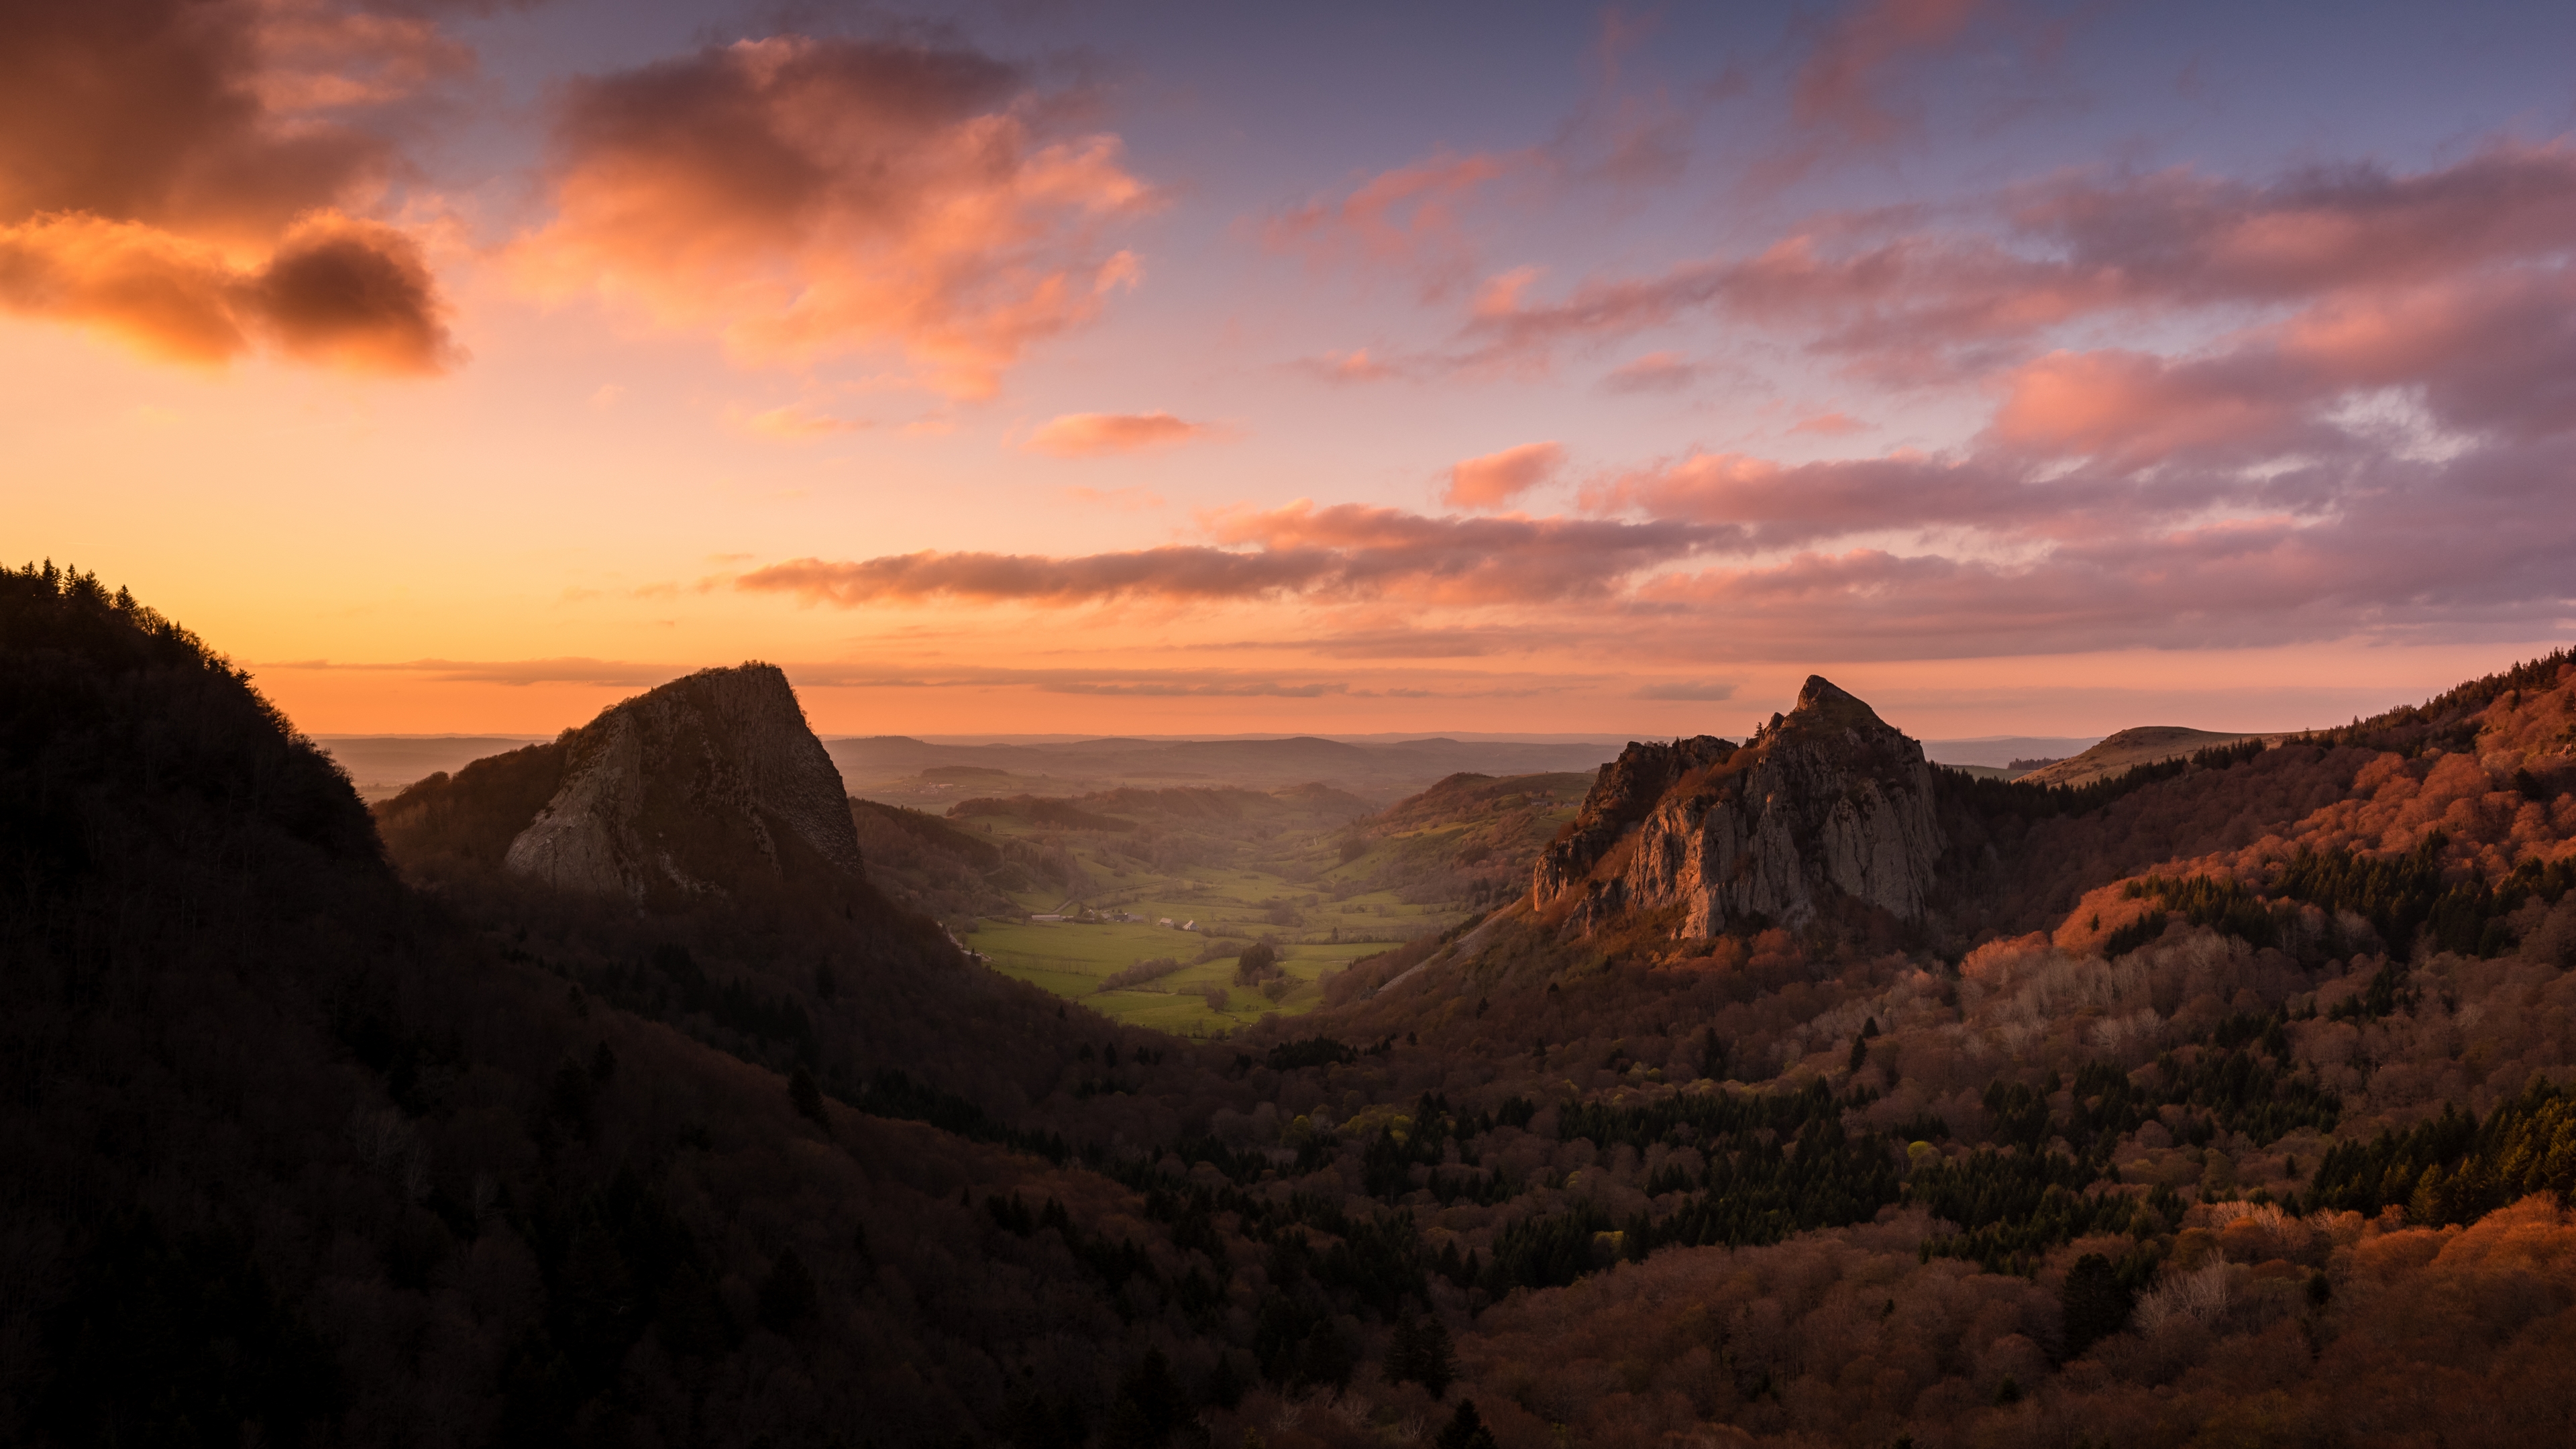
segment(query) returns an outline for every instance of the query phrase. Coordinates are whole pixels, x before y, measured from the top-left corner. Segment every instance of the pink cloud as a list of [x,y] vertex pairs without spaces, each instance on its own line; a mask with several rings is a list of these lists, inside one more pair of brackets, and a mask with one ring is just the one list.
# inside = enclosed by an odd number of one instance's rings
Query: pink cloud
[[1913,130],[1920,121],[1890,93],[1892,80],[1904,61],[1955,43],[1984,0],[1868,0],[1826,28],[1795,80],[1792,114],[1802,126],[1830,131],[1852,144],[1881,145]]
[[1660,15],[1610,10],[1602,12],[1583,96],[1542,153],[1554,175],[1578,182],[1605,182],[1618,189],[1663,185],[1679,180],[1689,167],[1697,113],[1709,102],[1706,92],[1679,104],[1660,86],[1630,84],[1627,59],[1646,48],[1661,25]]
[[1660,518],[1637,522],[1561,517],[1429,517],[1396,509],[1349,504],[1321,507],[1302,501],[1279,509],[1215,514],[1204,523],[1217,542],[1279,551],[1326,550],[1338,555],[1337,589],[1353,596],[1385,595],[1466,605],[1608,596],[1634,574],[1700,553],[1735,546],[1741,531],[1725,525]]
[[2569,435],[2477,448],[2442,462],[2410,462],[2351,432],[2322,427],[2307,437],[2320,456],[2276,472],[2200,463],[2189,450],[2151,460],[2115,450],[2064,472],[2002,445],[1952,458],[1917,455],[1793,465],[1739,455],[1700,454],[1595,483],[1582,498],[1595,517],[1434,516],[1354,504],[1235,510],[1202,518],[1206,543],[1065,558],[930,552],[848,562],[801,559],[741,575],[734,587],[845,607],[933,600],[1055,608],[1262,601],[1315,605],[1299,647],[1360,657],[1411,657],[1555,647],[1668,661],[1986,656],[2130,647],[2241,647],[2335,638],[2524,638],[2571,607],[2563,559],[2576,549],[2576,518],[2555,504],[2576,459]]
[[2576,145],[2499,145],[2451,166],[2408,176],[2366,167],[2251,186],[2182,170],[2108,181],[2077,175],[1989,197],[1982,227],[1928,230],[1913,213],[1819,218],[1751,256],[1689,260],[1652,275],[1584,279],[1556,297],[1534,296],[1534,277],[1522,272],[1477,299],[1459,333],[1455,362],[1472,367],[1543,368],[1557,350],[1597,346],[1708,314],[1787,333],[1810,353],[1841,359],[1854,374],[1911,385],[1964,379],[2025,364],[2052,330],[2087,318],[2121,314],[2165,321],[2200,312],[2222,322],[2254,308],[2341,306],[2422,286],[2457,286],[2478,269],[2550,276],[2576,230]]
[[[2506,144],[2419,174],[2360,168],[2246,184],[2190,173],[2061,176],[1953,211],[1818,217],[1758,251],[1556,287],[1526,267],[1486,278],[1448,352],[1424,367],[1534,369],[1690,319],[1767,331],[1856,375],[1936,388],[1992,409],[1984,427],[1948,450],[1800,463],[1703,449],[1586,479],[1573,517],[1438,516],[1353,504],[1234,509],[1202,517],[1199,545],[1059,558],[932,554],[841,563],[805,560],[746,575],[739,586],[840,605],[934,597],[1055,607],[1259,599],[1309,605],[1299,647],[1360,651],[1454,637],[1682,660],[1969,656],[2131,647],[2239,647],[2325,639],[2531,639],[2576,609],[2563,560],[2576,552],[2576,515],[2562,505],[2576,446],[2576,149]],[[1537,442],[1458,464],[1445,479],[1448,508],[1500,511],[1566,474],[1561,445]],[[1603,386],[1663,386],[1692,367],[1679,352],[1651,352],[1611,371]],[[1802,438],[1852,437],[1869,426],[1851,411],[1789,412]],[[2121,337],[2191,339],[2162,352],[2098,344]]]
[[1256,599],[1296,594],[1324,585],[1336,572],[1336,559],[1321,550],[1239,552],[1204,546],[1169,547],[1066,558],[972,552],[927,551],[845,563],[806,557],[753,570],[734,582],[739,591],[791,594],[802,603],[854,607],[870,604],[949,600],[986,603],[1019,602],[1063,606],[1141,598],[1180,601]]
[[556,218],[517,245],[521,273],[544,296],[592,294],[636,308],[666,328],[715,332],[740,359],[773,364],[883,348],[900,352],[924,383],[955,398],[986,397],[1029,346],[1089,321],[1109,294],[1139,277],[1135,256],[1100,245],[1102,227],[1152,209],[1155,194],[1125,168],[1114,135],[1051,136],[1018,71],[972,51],[782,36],[709,50],[573,85],[559,114],[552,179]]
[[2099,492],[2080,480],[2037,498],[2015,472],[1984,460],[1948,460],[1917,455],[1787,465],[1750,455],[1695,452],[1678,461],[1610,476],[1585,487],[1580,502],[1587,511],[1732,525],[1740,531],[1743,551],[1777,550],[1850,535],[1925,529],[1966,529],[2017,535],[2037,520],[2098,502]]
[[1407,376],[1405,368],[1380,360],[1366,347],[1344,353],[1327,353],[1318,358],[1302,360],[1298,365],[1302,370],[1325,381],[1337,383],[1369,383]]
[[1838,410],[1831,410],[1801,418],[1789,428],[1791,433],[1827,437],[1848,436],[1867,431],[1870,426]]
[[1687,522],[1549,518],[1437,518],[1385,508],[1300,502],[1280,509],[1226,513],[1203,521],[1213,543],[1066,557],[928,552],[848,562],[803,558],[752,571],[735,580],[735,588],[844,607],[931,600],[1073,606],[1126,601],[1165,602],[1400,599],[1447,606],[1477,606],[1609,596],[1633,575],[1726,543],[1735,531]]
[[1023,446],[1028,450],[1065,458],[1090,457],[1129,453],[1170,446],[1212,434],[1209,426],[1187,421],[1160,411],[1136,414],[1063,414],[1038,427]]
[[2417,387],[2437,415],[2454,426],[2538,437],[2576,427],[2576,276],[2563,269],[2474,274],[2434,285],[2358,293],[2309,308],[2280,329],[2279,349],[2286,364],[2304,367],[2342,387]]
[[2419,281],[2458,273],[2481,261],[2545,258],[2560,251],[2576,230],[2576,147],[2563,140],[2541,145],[2500,143],[2452,165],[2408,176],[2367,165],[2297,173],[2264,187],[2179,169],[2108,183],[2079,178],[2025,188],[2007,199],[2009,219],[2020,233],[2064,247],[2075,270],[2119,276],[2122,295],[2195,302],[2304,299],[2357,286]]
[[1697,380],[1701,370],[1679,352],[1657,351],[1636,358],[1614,369],[1602,379],[1601,387],[1607,392],[1629,394],[1680,391]]
[[2143,465],[2187,449],[2285,441],[2297,417],[2300,389],[2261,356],[2177,364],[2137,351],[2053,352],[2016,370],[2005,379],[2006,396],[1993,421],[1992,434],[2004,444],[2062,454],[2105,456]]
[[1315,201],[1275,214],[1262,226],[1262,242],[1274,251],[1297,253],[1318,265],[1354,262],[1421,273],[1434,293],[1458,281],[1472,268],[1472,253],[1459,212],[1486,184],[1531,163],[1527,154],[1501,155],[1482,153],[1460,156],[1442,152],[1424,161],[1382,172],[1337,198]]
[[1462,461],[1449,469],[1449,481],[1442,497],[1452,507],[1490,509],[1506,506],[1520,495],[1551,480],[1562,471],[1568,458],[1563,447],[1555,442],[1537,442]]

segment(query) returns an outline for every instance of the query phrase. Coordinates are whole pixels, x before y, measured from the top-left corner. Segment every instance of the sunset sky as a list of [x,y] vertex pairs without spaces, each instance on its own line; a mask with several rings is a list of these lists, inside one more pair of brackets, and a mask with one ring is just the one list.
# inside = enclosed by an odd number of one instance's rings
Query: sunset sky
[[2274,6],[1916,0],[1674,7],[1140,5],[1024,0],[917,10],[852,4],[0,1],[0,553],[91,568],[200,632],[310,732],[551,731],[685,670],[757,657],[784,665],[824,733],[1745,732],[1822,671],[1917,736],[2099,733],[2138,723],[2291,729],[2402,703],[2576,638],[2576,6]]

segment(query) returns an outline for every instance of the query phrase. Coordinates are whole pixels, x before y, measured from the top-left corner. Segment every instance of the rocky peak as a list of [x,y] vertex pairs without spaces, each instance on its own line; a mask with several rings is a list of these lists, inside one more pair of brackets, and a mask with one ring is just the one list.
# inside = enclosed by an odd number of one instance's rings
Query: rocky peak
[[511,842],[505,860],[509,872],[568,890],[646,898],[730,893],[754,881],[856,876],[862,865],[843,782],[806,720],[784,672],[768,664],[749,663],[692,674],[611,707],[560,742],[565,752],[563,780],[547,804]]
[[1708,936],[1754,922],[1800,927],[1843,899],[1911,920],[1923,915],[1943,841],[1935,818],[1930,769],[1918,743],[1884,723],[1867,704],[1819,676],[1809,676],[1789,714],[1775,715],[1740,748],[1716,741],[1634,746],[1604,775],[1572,828],[1536,868],[1532,900],[1539,909],[1587,929],[1629,912],[1673,911],[1680,936]]
[[1543,912],[1581,893],[1597,868],[1625,836],[1629,835],[1682,776],[1726,761],[1739,747],[1733,742],[1707,735],[1669,742],[1633,742],[1598,774],[1575,818],[1560,837],[1549,845],[1534,870],[1534,900]]

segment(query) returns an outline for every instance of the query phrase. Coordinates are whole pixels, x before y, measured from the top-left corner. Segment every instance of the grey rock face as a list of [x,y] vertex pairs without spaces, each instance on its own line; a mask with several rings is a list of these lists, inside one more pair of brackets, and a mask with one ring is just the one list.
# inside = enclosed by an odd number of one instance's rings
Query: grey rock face
[[1931,773],[1918,744],[1879,720],[1867,705],[1819,677],[1810,676],[1794,709],[1721,758],[1676,771],[1631,832],[1604,847],[1582,817],[1564,845],[1584,841],[1586,849],[1540,862],[1533,897],[1543,911],[1555,903],[1582,927],[1597,925],[1620,913],[1679,907],[1681,936],[1712,936],[1754,918],[1794,928],[1809,923],[1834,896],[1850,897],[1910,921],[1924,914],[1944,840],[1935,817]]
[[1655,807],[1684,775],[1727,761],[1738,747],[1731,742],[1706,735],[1672,742],[1633,742],[1597,777],[1568,833],[1546,849],[1534,870],[1533,899],[1539,910],[1547,911],[1595,886],[1594,873],[1602,861]]
[[860,854],[840,775],[808,726],[785,675],[774,666],[755,663],[690,675],[612,707],[564,740],[569,756],[562,786],[511,844],[505,860],[509,871],[565,890],[634,896],[730,892],[751,879],[860,871]]

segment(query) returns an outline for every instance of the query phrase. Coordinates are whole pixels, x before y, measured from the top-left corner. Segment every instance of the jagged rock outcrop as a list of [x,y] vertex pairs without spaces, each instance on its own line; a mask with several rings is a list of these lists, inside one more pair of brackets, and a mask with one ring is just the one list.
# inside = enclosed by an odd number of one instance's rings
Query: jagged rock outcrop
[[808,725],[785,675],[773,665],[751,663],[692,674],[614,706],[558,742],[565,753],[562,781],[550,800],[508,846],[506,870],[565,890],[644,897],[731,892],[754,880],[859,875],[860,852],[841,777]]
[[1931,772],[1919,744],[1882,722],[1866,704],[1817,676],[1809,677],[1791,714],[1775,717],[1740,748],[1704,738],[1667,745],[1635,745],[1603,776],[1569,834],[1535,869],[1532,901],[1542,912],[1590,930],[1625,913],[1678,908],[1678,934],[1707,937],[1755,921],[1797,928],[1843,897],[1912,921],[1925,913],[1943,838],[1936,819]]
[[1540,910],[1549,911],[1567,903],[1569,895],[1579,898],[1623,838],[1640,823],[1683,776],[1724,762],[1739,748],[1733,742],[1707,735],[1669,742],[1633,742],[1599,773],[1573,823],[1546,850],[1534,869],[1533,900]]

